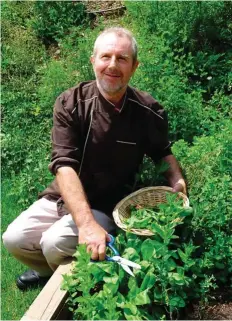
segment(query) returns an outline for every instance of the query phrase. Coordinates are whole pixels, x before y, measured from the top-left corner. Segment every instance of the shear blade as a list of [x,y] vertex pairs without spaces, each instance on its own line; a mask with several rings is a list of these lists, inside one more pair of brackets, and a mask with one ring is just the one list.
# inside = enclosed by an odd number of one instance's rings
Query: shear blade
[[117,263],[132,267],[137,269],[141,269],[141,266],[140,265],[129,260],[123,258],[119,256],[115,256],[111,258]]
[[127,265],[123,264],[120,263],[121,267],[129,274],[134,277],[136,276],[134,274],[129,267]]

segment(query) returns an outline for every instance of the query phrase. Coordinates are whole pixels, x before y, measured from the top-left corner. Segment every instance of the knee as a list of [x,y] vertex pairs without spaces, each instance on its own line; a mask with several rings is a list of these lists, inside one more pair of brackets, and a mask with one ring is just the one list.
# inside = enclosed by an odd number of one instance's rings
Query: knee
[[25,244],[26,242],[25,237],[23,231],[19,231],[19,230],[16,231],[9,228],[4,232],[4,233],[2,236],[3,243],[6,249],[11,253],[16,253],[21,249],[26,247]]
[[66,240],[64,237],[52,235],[47,231],[45,232],[44,232],[41,239],[40,244],[43,254],[48,262],[51,264],[55,264],[59,265],[64,258],[72,255],[74,252],[67,247]]

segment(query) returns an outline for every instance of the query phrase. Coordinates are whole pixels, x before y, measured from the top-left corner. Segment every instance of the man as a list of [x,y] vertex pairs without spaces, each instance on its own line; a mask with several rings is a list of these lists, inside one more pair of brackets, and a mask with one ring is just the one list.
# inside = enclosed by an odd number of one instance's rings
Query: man
[[170,149],[170,144],[168,140],[168,126],[166,114],[162,107],[149,95],[128,86],[129,81],[138,66],[136,41],[128,30],[121,28],[111,28],[104,31],[96,40],[91,60],[97,81],[85,82],[66,91],[57,98],[54,110],[54,124],[52,134],[53,149],[50,170],[56,177],[55,181],[40,195],[40,199],[18,217],[8,228],[3,237],[4,244],[14,257],[31,268],[17,279],[17,284],[20,289],[25,289],[31,285],[45,282],[65,257],[71,256],[75,251],[77,244],[86,243],[87,249],[95,260],[104,260],[107,236],[115,230],[115,225],[112,219],[112,210],[118,201],[131,191],[126,190],[126,186],[131,184],[145,153],[156,162],[162,159],[171,165],[166,174],[170,185],[174,191],[181,191],[186,193],[186,187],[177,162]]

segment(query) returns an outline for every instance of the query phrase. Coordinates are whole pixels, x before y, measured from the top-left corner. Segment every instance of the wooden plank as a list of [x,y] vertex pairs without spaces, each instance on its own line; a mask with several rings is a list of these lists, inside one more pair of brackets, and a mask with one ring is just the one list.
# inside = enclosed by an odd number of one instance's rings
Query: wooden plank
[[119,6],[121,7],[117,7],[108,9],[99,10],[95,11],[87,11],[87,14],[97,14],[97,13],[101,14],[115,11],[120,10],[126,10],[126,7],[124,6]]
[[63,279],[62,274],[67,274],[71,272],[71,266],[72,264],[71,259],[67,259],[59,266],[37,297],[21,319],[21,320],[25,321],[34,320],[56,320],[62,310],[65,310],[64,306],[68,295],[67,291],[64,291],[60,289],[61,284]]

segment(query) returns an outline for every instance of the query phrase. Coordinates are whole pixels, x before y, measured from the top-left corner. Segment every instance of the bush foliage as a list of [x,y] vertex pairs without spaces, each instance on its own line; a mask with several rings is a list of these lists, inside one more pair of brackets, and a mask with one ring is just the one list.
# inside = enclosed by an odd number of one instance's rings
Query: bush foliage
[[[232,2],[206,2],[200,1],[144,2],[126,1],[127,14],[116,22],[132,30],[139,44],[139,55],[140,65],[132,80],[132,85],[150,93],[162,104],[168,113],[170,128],[170,136],[174,143],[173,150],[183,168],[188,184],[189,198],[194,210],[188,237],[176,250],[183,251],[193,246],[189,256],[189,262],[195,261],[189,269],[184,284],[177,286],[178,280],[170,281],[167,270],[163,271],[164,284],[179,296],[179,301],[169,296],[159,298],[160,302],[165,304],[169,314],[185,305],[190,298],[207,299],[210,294],[210,289],[228,281],[231,277],[232,255],[232,247],[230,234],[232,221],[230,197],[231,189],[231,121],[231,101],[232,79],[231,67],[232,55]],[[53,106],[56,97],[64,90],[82,81],[93,79],[94,75],[89,60],[96,35],[107,25],[115,24],[115,20],[102,23],[100,18],[92,23],[87,19],[85,5],[78,1],[53,2],[45,1],[4,1],[2,5],[2,154],[2,178],[12,181],[11,193],[25,206],[34,200],[37,193],[43,189],[52,178],[47,169],[50,156],[50,136]],[[140,307],[124,306],[112,296],[112,300],[107,303],[108,314],[97,316],[108,318],[118,311],[117,317],[129,318],[136,315],[127,311],[136,311],[141,318],[162,317],[157,306],[145,316],[140,316]],[[152,185],[160,179],[160,174],[165,170],[161,165],[154,167],[146,157],[140,171],[136,177],[137,186]],[[119,287],[124,277],[119,273],[117,281],[94,268],[93,276],[100,275],[106,283],[101,290],[105,293],[111,289],[113,296],[117,283]],[[125,236],[119,236],[118,241],[123,252],[131,241]],[[118,303],[125,312],[112,310],[111,304],[115,307]],[[145,293],[139,298],[152,301],[150,294]],[[127,280],[128,292],[132,291],[133,286],[132,281]],[[195,290],[190,296],[187,287],[192,285]],[[93,304],[101,304],[102,297],[97,297]],[[80,314],[84,318],[90,315]],[[70,291],[73,296],[71,284]]]
[[34,7],[34,12],[35,14],[33,22],[32,20],[32,25],[36,32],[39,38],[40,38],[47,44],[59,41],[61,39],[66,35],[68,35],[71,27],[76,26],[83,24],[86,17],[85,8],[84,3],[77,1],[46,1],[36,1]]

